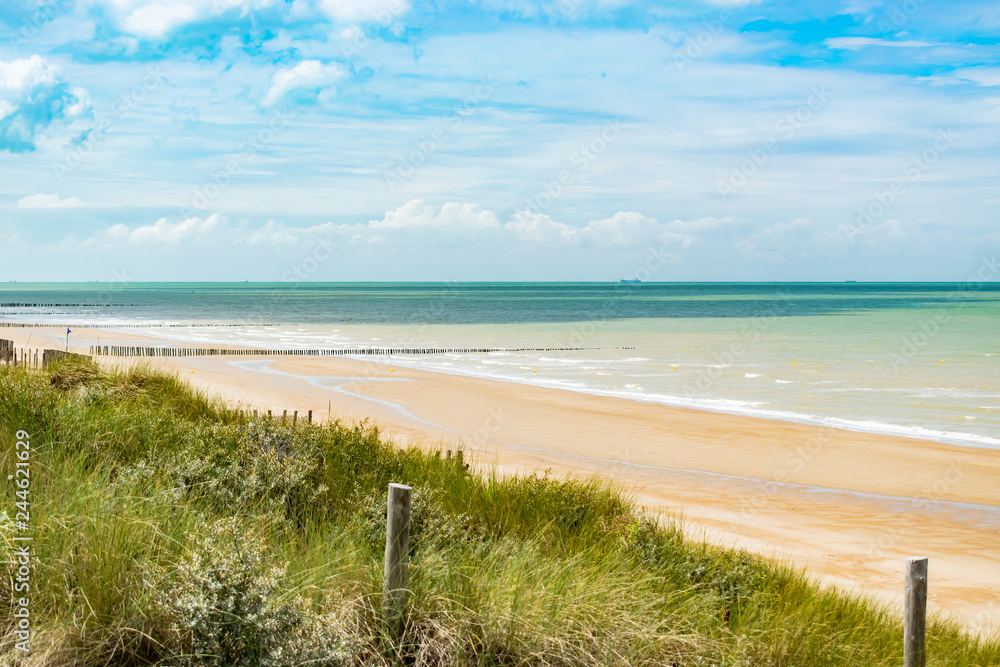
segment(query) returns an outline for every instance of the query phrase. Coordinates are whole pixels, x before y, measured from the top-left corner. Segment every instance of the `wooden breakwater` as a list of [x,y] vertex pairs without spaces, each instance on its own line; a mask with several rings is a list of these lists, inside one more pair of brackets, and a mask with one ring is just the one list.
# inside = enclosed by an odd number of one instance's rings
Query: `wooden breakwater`
[[[547,352],[592,350],[601,348],[583,348],[561,347],[541,348],[537,347],[513,348],[364,348],[342,349],[269,349],[183,348],[138,346],[90,346],[91,356],[138,357],[177,357],[222,356],[262,357],[281,356],[379,356],[405,354],[410,355],[423,355],[456,353],[463,354],[506,352]],[[622,347],[613,349],[630,350],[635,349],[630,347]]]
[[57,349],[47,349],[41,350],[41,357],[38,349],[23,348],[17,349],[11,340],[0,339],[0,362],[16,367],[37,368],[47,369],[51,363],[67,357],[81,357],[86,356]]
[[[53,363],[62,359],[70,357],[81,358],[85,356],[76,353],[68,352],[63,350],[49,349],[43,350],[42,363],[42,368],[46,369]],[[37,350],[36,352],[36,368],[37,366]]]
[[0,322],[0,327],[11,328],[93,328],[112,330],[130,328],[144,329],[159,328],[186,328],[209,327],[269,327],[282,326],[278,324],[250,323],[211,323],[177,324],[151,323],[142,324],[78,323],[74,324],[43,323]]
[[39,363],[38,350],[33,350],[26,348],[15,348],[14,341],[8,340],[0,340],[0,361],[10,366],[19,367],[39,368]]
[[139,307],[139,304],[117,304],[81,303],[38,303],[16,302],[0,302],[0,307],[9,308],[42,307],[42,308],[61,307],[120,307],[124,308],[133,307]]

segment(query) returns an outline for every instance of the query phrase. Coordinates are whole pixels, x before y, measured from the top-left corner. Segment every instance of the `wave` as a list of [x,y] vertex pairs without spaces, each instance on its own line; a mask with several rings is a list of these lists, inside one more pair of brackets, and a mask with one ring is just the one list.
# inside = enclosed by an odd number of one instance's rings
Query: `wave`
[[939,442],[947,444],[995,449],[1000,449],[1000,438],[975,434],[874,420],[818,415],[774,408],[771,402],[701,396],[697,397],[642,391],[636,388],[616,389],[601,389],[579,382],[557,379],[532,377],[528,378],[480,372],[468,368],[448,370],[461,375],[575,391],[592,395],[609,396],[631,400],[731,414],[832,427],[845,430],[898,436]]
[[[646,357],[630,357],[619,360],[512,356],[511,361],[450,353],[436,358],[394,357],[390,362],[396,365],[460,375],[562,389],[595,395],[615,396],[626,399],[712,411],[922,439],[964,446],[1000,448],[1000,439],[989,435],[951,431],[939,414],[936,422],[944,427],[922,426],[874,419],[816,414],[803,410],[781,409],[767,400],[746,400],[706,395],[690,395],[656,389],[656,377],[673,378],[673,373],[668,371],[676,362],[654,361],[663,373],[629,375],[619,371],[636,369],[634,363],[651,361]],[[157,324],[185,324],[178,321],[140,321],[135,318],[81,316],[80,322],[113,329],[116,324],[149,325],[149,329],[128,328],[129,333],[139,333],[160,339],[268,347],[346,347],[375,341],[375,337],[314,326],[285,325],[266,329],[213,327],[156,329]],[[999,405],[978,405],[980,401],[1000,398],[997,392],[947,387],[843,387],[816,389],[825,392],[882,392],[896,395],[901,401],[908,397],[931,399],[935,398],[978,399],[967,410],[996,411]],[[722,365],[685,364],[686,368],[726,367]],[[629,379],[641,377],[645,385],[623,383]],[[970,427],[989,418],[986,412],[982,421],[964,419]],[[384,341],[398,340],[381,332],[380,339]],[[744,373],[746,378],[760,377],[761,373]],[[774,384],[787,384],[793,381],[778,379]],[[926,415],[916,415],[924,422],[928,422]],[[610,382],[618,387],[598,386]],[[65,315],[52,315],[58,319],[65,319]],[[391,363],[387,360],[370,362]]]

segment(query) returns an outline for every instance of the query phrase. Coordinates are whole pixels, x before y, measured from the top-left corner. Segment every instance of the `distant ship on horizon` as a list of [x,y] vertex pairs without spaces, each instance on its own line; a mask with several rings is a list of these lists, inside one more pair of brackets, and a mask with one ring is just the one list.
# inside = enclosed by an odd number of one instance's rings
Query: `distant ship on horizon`
[[623,283],[641,283],[641,280],[637,278],[632,278],[634,279],[621,279],[620,282]]

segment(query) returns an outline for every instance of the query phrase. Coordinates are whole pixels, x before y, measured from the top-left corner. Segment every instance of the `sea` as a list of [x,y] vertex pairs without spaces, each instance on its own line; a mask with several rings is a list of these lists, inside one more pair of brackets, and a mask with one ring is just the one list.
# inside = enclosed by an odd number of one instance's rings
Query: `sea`
[[[492,352],[363,357],[366,361],[678,406],[926,439],[962,446],[1000,448],[1000,283],[972,281],[959,283],[152,283],[0,284],[0,322],[94,325],[112,330],[100,343],[115,344],[114,330],[157,337],[165,345],[236,344],[278,349],[441,348],[493,348]],[[83,346],[97,342],[72,337],[72,344]]]

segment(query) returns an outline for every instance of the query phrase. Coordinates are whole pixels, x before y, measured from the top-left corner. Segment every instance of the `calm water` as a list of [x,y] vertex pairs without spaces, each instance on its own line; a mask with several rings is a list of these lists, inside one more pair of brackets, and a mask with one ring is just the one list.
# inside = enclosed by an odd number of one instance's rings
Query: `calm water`
[[93,284],[0,286],[0,303],[78,304],[52,307],[0,307],[0,320],[113,325],[117,323],[241,324],[237,327],[178,327],[128,331],[191,341],[290,347],[418,346],[585,347],[575,352],[393,357],[394,364],[724,411],[928,438],[958,444],[1000,447],[1000,284],[788,284],[305,284]]

